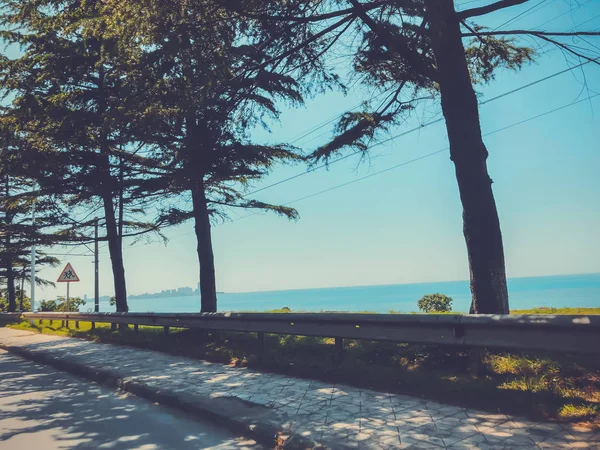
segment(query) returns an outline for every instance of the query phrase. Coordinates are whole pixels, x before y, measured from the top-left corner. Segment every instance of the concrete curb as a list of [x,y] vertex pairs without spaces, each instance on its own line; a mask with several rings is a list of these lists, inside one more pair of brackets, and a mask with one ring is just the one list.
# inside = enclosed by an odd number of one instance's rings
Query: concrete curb
[[[227,397],[215,398],[206,397],[186,398],[170,391],[166,391],[120,377],[107,370],[95,370],[80,364],[63,359],[28,350],[22,347],[7,345],[0,343],[0,348],[29,360],[53,367],[57,369],[109,387],[120,389],[153,402],[159,403],[195,416],[215,423],[254,440],[267,448],[271,448],[291,450],[328,450],[329,448],[297,434],[285,432],[282,426],[273,420],[262,420],[254,414],[248,414],[244,407],[240,408],[240,402]],[[276,447],[277,435],[286,437],[284,447]],[[236,411],[235,415],[231,415],[232,407]]]

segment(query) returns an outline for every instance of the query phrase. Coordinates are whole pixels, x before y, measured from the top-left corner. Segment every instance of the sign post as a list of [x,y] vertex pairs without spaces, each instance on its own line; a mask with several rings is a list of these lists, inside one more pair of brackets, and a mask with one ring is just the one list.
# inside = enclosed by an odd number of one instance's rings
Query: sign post
[[[69,312],[70,310],[70,282],[79,282],[80,280],[70,263],[67,264],[61,273],[56,282],[66,282],[67,284],[66,307],[66,311]],[[68,321],[67,324],[68,327]]]

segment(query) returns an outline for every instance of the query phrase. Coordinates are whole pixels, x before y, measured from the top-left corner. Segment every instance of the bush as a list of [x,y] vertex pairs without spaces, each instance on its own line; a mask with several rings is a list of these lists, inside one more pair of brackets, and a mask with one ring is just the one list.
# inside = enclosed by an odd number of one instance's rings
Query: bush
[[[8,310],[8,303],[9,303],[7,298],[3,296],[0,296],[0,312],[7,312]],[[26,311],[30,311],[31,307],[29,298],[24,296],[23,301],[23,310]],[[18,311],[20,304],[20,299],[17,295],[16,302]]]
[[418,302],[418,308],[426,313],[435,313],[452,312],[452,303],[453,299],[443,294],[436,293],[434,294],[428,294],[422,297]]
[[[66,298],[60,298],[56,300],[40,301],[40,311],[53,312],[62,312],[66,311]],[[69,299],[69,312],[78,312],[80,307],[86,304],[86,302],[80,298],[75,297]]]

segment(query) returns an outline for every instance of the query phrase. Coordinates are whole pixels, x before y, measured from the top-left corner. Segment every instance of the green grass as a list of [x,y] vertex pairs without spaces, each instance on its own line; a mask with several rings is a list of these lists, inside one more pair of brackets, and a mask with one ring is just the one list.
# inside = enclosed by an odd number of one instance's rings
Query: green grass
[[582,417],[592,417],[598,414],[598,405],[580,405],[566,404],[560,408],[559,413],[561,417],[568,419],[572,419],[576,420]]
[[[561,308],[547,307],[538,307],[530,309],[512,310],[510,314],[539,314],[562,315],[596,314],[600,314],[600,308],[577,308],[565,307]],[[284,308],[280,309],[276,309],[263,311],[267,313],[279,313],[302,312],[306,311],[292,311],[288,308]],[[422,312],[416,312],[414,311],[406,312],[394,310],[389,310],[388,314],[422,314]],[[465,312],[453,311],[451,312],[437,312],[432,314],[468,314]],[[353,313],[360,314],[377,314],[375,311],[361,311]]]
[[600,361],[596,358],[541,353],[485,351],[482,358],[482,375],[475,377],[468,371],[471,359],[469,351],[438,346],[345,340],[345,359],[340,363],[334,362],[334,339],[284,335],[265,335],[266,355],[261,363],[258,359],[258,341],[254,333],[217,332],[209,335],[199,330],[171,329],[169,335],[165,336],[162,327],[140,327],[137,334],[130,328],[112,331],[109,324],[97,324],[93,331],[89,323],[81,322],[78,329],[72,320],[68,329],[61,326],[61,321],[54,321],[53,325],[36,321],[34,328],[27,322],[9,325],[14,328],[77,337],[91,340],[150,349],[221,363],[253,367],[263,370],[428,398],[452,404],[522,415],[537,419],[584,422],[600,427]]
[[561,315],[600,314],[600,308],[575,308],[565,307],[561,308],[545,307],[538,307],[533,309],[515,310],[511,311],[511,314],[540,314]]

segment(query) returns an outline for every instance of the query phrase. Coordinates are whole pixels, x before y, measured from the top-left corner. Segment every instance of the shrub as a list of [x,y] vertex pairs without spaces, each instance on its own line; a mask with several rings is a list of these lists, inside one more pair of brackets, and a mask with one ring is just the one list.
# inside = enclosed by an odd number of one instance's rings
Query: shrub
[[[61,297],[58,298],[60,299],[56,300],[40,301],[40,311],[55,312],[61,312],[66,311],[66,299]],[[86,302],[80,298],[76,297],[69,299],[69,312],[78,312],[81,305],[82,307]]]
[[[4,312],[8,311],[8,308],[9,304],[8,299],[4,296],[0,295],[0,312]],[[23,310],[26,311],[30,311],[31,305],[30,306],[30,301],[28,297],[24,297],[23,300]],[[20,304],[20,299],[18,295],[17,294],[16,302],[18,311]]]
[[418,302],[418,308],[426,313],[436,312],[434,313],[451,312],[452,310],[452,303],[453,299],[443,294],[436,293],[434,294],[428,294],[423,296]]

